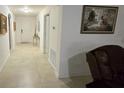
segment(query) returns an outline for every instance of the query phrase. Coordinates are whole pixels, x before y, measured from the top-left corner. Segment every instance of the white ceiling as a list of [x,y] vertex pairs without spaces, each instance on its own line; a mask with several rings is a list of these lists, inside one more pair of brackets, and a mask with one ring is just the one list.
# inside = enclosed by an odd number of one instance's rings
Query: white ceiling
[[[10,10],[15,14],[13,15],[20,16],[27,16],[25,15],[31,16],[35,16],[46,6],[44,5],[9,5]],[[23,11],[20,10],[23,9],[25,6],[29,8],[31,11],[32,12],[26,13]]]

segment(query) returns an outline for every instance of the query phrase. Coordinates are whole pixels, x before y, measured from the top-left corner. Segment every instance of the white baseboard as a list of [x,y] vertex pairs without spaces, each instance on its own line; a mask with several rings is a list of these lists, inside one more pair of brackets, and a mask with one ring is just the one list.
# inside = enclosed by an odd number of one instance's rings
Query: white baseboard
[[2,71],[7,61],[9,56],[11,55],[9,53],[8,55],[3,61],[3,62],[0,67],[0,73]]
[[60,75],[59,73],[58,78],[62,79],[63,78],[69,78],[71,77],[67,74]]

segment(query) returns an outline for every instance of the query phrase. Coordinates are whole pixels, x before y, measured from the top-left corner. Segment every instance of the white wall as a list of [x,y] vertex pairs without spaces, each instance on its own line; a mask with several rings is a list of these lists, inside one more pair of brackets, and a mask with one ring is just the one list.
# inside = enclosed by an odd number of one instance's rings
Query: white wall
[[[35,31],[36,21],[36,17],[32,16],[16,16],[16,23],[17,27],[16,36],[16,42],[32,42],[33,40],[33,36]],[[22,40],[21,39],[21,32],[20,34],[21,29],[23,29]]]
[[[10,54],[9,45],[9,34],[8,30],[9,32],[8,28],[8,24],[7,25],[7,33],[4,35],[0,35],[0,70],[1,70],[6,61]],[[0,8],[0,12],[3,13],[8,19],[8,14],[12,12],[9,11],[9,8],[6,6],[2,6],[1,4]],[[14,33],[13,29],[10,30],[12,30],[11,34],[12,32],[13,38],[14,38]],[[12,46],[13,44],[13,50],[14,48],[14,39],[12,41],[13,42]],[[13,24],[11,24],[11,28],[13,28]],[[8,22],[8,20],[6,21]],[[13,15],[12,14],[12,16],[13,16]],[[12,20],[13,22],[13,19]]]
[[[40,24],[39,27],[40,25],[40,32],[38,34],[40,37],[40,47],[42,54],[44,50],[44,17],[45,15],[50,13],[50,7],[47,7],[41,11],[37,17],[37,22],[36,22],[37,24],[39,20]],[[38,29],[37,28],[37,30],[38,30]]]
[[86,61],[86,52],[100,46],[108,44],[118,44],[123,46],[124,40],[124,25],[123,27],[124,21],[124,6],[119,6],[119,9],[117,22],[114,34],[80,34],[81,19],[82,11],[82,6],[78,6],[74,5],[76,6],[63,6],[63,14],[62,23],[61,44],[60,65],[59,76],[60,78],[72,76],[89,75],[90,75],[90,73],[88,65]]
[[9,12],[11,16],[10,21],[10,26],[11,24],[10,29],[11,41],[10,39],[11,43],[11,50],[12,52],[15,48],[15,36],[14,25],[13,27],[14,24],[13,23],[15,19],[15,17],[11,11],[9,11]]
[[[59,64],[58,66],[59,62],[59,58],[60,54],[59,50],[60,48],[59,49],[60,45],[60,36],[61,28],[60,30],[61,25],[60,27],[61,23],[61,19],[62,15],[61,17],[62,7],[60,6],[49,6],[47,7],[41,11],[39,15],[37,17],[37,22],[39,19],[40,23],[40,47],[42,54],[44,50],[44,16],[47,14],[49,14],[50,18],[50,25],[49,40],[49,54],[48,59],[51,64],[55,70],[55,72],[58,76],[59,68]],[[52,49],[54,52],[54,54],[52,53],[51,52]],[[55,29],[52,28],[55,27]]]
[[60,51],[61,37],[61,32],[62,28],[61,30],[62,22],[62,6],[55,6],[51,8],[50,15],[50,31],[49,36],[50,34],[49,40],[50,38],[49,43],[50,41],[49,46],[49,52],[50,50],[49,55],[49,61],[54,65],[57,77],[59,77],[59,68],[60,64],[59,66],[60,58]]

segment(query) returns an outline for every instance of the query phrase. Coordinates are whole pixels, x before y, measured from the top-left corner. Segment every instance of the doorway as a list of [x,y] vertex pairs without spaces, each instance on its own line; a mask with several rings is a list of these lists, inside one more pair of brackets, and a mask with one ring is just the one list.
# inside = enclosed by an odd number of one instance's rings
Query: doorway
[[50,18],[49,14],[46,14],[44,17],[44,54],[48,54],[49,52],[49,38],[50,24]]

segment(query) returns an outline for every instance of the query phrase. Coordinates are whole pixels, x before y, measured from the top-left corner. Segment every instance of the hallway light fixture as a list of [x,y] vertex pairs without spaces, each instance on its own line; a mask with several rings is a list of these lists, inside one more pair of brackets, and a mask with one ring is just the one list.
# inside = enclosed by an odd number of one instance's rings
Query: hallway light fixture
[[32,12],[31,8],[30,10],[26,5],[23,9],[20,10],[26,13]]

